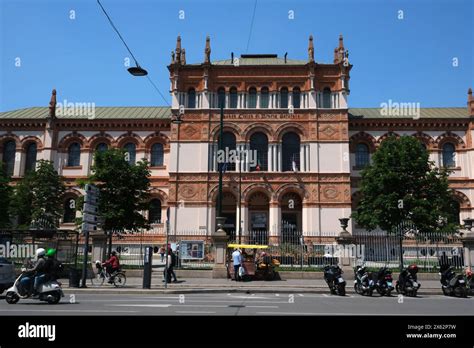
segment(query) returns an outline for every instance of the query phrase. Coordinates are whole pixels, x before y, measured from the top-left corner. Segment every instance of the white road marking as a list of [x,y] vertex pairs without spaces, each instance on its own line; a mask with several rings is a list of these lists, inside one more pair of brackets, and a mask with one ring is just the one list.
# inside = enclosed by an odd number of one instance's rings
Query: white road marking
[[177,311],[174,313],[187,314],[214,314],[217,312],[205,311]]
[[46,313],[53,312],[79,312],[84,313],[82,312],[99,313],[138,313],[138,311],[126,310],[89,310],[85,309],[77,310],[73,310],[67,309],[69,310],[48,309],[10,309],[12,310],[6,309],[1,309],[2,313],[5,312],[44,312],[42,313],[48,312]]
[[116,304],[114,305],[107,305],[105,306],[123,307],[154,307],[163,308],[167,308],[171,306],[171,304]]
[[298,294],[298,296],[303,297],[305,296],[302,294]]
[[252,306],[245,306],[245,308],[279,308],[279,306],[256,306],[250,305]]
[[276,297],[277,295],[277,297],[281,295],[277,294],[275,294]]

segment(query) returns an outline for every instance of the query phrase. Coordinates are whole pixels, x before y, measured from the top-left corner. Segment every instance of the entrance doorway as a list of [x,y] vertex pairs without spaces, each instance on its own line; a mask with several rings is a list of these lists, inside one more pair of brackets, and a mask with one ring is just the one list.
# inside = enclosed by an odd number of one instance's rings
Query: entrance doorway
[[299,244],[302,233],[302,202],[300,196],[295,193],[292,192],[284,194],[280,202],[282,218],[281,223],[281,233],[282,243]]
[[268,244],[269,211],[269,200],[267,196],[261,192],[257,192],[252,195],[249,200],[249,213],[250,217],[249,222],[249,242],[257,244]]
[[237,201],[235,196],[229,192],[223,192],[222,211],[222,216],[226,218],[223,227],[228,235],[231,242],[236,241],[236,205]]

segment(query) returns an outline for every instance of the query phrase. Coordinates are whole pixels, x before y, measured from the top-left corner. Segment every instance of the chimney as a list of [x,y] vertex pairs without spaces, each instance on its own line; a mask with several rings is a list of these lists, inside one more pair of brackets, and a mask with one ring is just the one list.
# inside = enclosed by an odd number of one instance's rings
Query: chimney
[[54,119],[56,116],[56,103],[57,105],[56,94],[57,94],[55,89],[53,89],[49,105],[49,113],[48,117],[52,119]]
[[469,116],[474,117],[474,99],[472,95],[472,90],[470,87],[468,90],[468,103],[467,101],[468,107]]

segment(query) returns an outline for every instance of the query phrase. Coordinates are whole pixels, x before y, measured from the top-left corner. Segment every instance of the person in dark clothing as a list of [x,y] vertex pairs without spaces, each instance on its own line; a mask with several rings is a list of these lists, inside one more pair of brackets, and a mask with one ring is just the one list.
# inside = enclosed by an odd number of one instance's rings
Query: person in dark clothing
[[176,275],[174,271],[174,267],[176,266],[176,256],[173,252],[171,248],[168,251],[168,263],[167,272],[168,270],[167,278],[167,282],[171,282],[171,278],[173,277],[173,282],[177,283],[177,279]]

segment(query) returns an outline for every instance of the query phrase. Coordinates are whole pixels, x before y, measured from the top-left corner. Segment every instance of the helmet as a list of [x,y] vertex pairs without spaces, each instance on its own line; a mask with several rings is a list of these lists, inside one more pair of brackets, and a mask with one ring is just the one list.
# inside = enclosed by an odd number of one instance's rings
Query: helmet
[[36,257],[41,257],[45,255],[46,251],[44,248],[38,248],[36,251]]
[[410,272],[418,273],[416,272],[418,272],[418,268],[416,264],[413,264],[408,267],[408,268]]
[[50,250],[49,248],[45,255],[49,257],[53,257],[56,253],[56,250],[52,248]]
[[473,272],[469,269],[466,270],[466,275],[467,277],[471,277],[473,274]]

